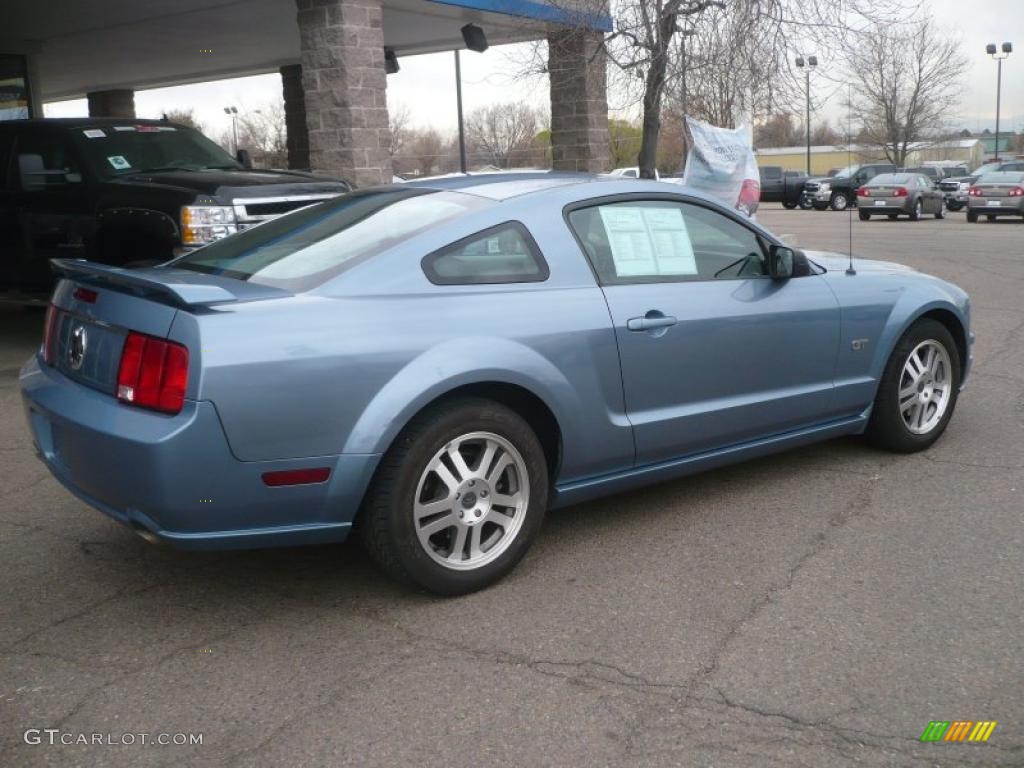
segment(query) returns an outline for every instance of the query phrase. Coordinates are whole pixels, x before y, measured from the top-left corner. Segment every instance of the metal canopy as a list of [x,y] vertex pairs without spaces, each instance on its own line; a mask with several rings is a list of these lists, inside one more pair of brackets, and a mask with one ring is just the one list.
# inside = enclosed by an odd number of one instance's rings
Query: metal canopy
[[[116,88],[140,89],[275,71],[280,66],[299,62],[300,56],[295,0],[162,0],[142,3],[132,0],[5,0],[4,22],[0,30],[0,51],[29,53],[32,57],[37,91],[43,100],[80,97],[89,91]],[[460,28],[470,21],[484,28],[491,45],[542,38],[551,24],[572,23],[606,31],[612,26],[608,17],[573,15],[545,0],[384,0],[384,43],[404,55],[450,50],[463,47]]]

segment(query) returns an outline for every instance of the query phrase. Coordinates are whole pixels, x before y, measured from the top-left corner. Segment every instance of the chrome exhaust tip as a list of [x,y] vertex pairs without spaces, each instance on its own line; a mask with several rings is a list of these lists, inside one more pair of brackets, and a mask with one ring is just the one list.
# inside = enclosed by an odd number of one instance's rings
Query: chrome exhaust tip
[[163,543],[159,536],[158,536],[151,531],[136,523],[133,523],[132,528],[137,535],[149,544],[158,545]]

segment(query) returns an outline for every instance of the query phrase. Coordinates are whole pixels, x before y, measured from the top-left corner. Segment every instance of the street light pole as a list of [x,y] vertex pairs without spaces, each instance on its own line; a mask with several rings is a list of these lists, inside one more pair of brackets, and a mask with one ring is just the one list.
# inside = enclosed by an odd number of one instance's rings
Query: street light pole
[[805,69],[805,81],[806,115],[805,119],[806,129],[806,172],[809,177],[811,174],[811,111],[810,88],[810,69],[816,67],[818,62],[816,56],[808,56],[806,62],[803,56],[797,56],[795,60],[796,66],[801,69]]
[[985,51],[997,61],[997,103],[994,160],[995,162],[999,162],[1000,121],[1001,111],[1001,72],[1003,59],[1006,59],[1012,51],[1012,43],[1004,42],[1001,46],[1001,53],[997,52],[997,46],[994,44],[988,44]]

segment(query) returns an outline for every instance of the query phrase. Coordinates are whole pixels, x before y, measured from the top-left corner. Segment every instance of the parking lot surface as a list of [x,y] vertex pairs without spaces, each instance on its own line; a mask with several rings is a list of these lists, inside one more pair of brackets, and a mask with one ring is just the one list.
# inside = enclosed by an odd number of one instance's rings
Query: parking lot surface
[[[898,261],[958,283],[972,295],[976,367],[946,435],[927,453],[904,457],[876,452],[855,438],[835,441],[552,513],[531,553],[508,579],[483,593],[446,601],[408,592],[381,578],[355,545],[248,552],[189,554],[147,544],[66,493],[35,458],[20,406],[16,371],[37,345],[42,314],[0,309],[0,724],[0,763],[7,765],[709,766],[1022,765],[1024,756],[1024,222],[967,223],[958,212],[941,221],[852,221],[857,254]],[[847,214],[764,207],[758,218],[801,248],[844,250],[848,239]],[[80,733],[124,741],[123,734],[202,734],[202,745],[130,745],[25,743],[25,730],[50,728],[78,742]],[[985,744],[918,741],[931,720],[998,721]]]

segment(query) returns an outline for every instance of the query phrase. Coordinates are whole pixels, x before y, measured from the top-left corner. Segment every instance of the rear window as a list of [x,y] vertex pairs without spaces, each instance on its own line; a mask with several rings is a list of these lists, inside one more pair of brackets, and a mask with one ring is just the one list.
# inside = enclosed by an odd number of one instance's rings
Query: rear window
[[760,169],[761,177],[764,179],[776,180],[782,178],[782,169],[778,167],[764,167]]
[[982,184],[996,184],[1017,183],[1024,182],[1024,172],[995,172],[986,174],[979,178],[977,183]]
[[385,250],[431,227],[471,210],[476,210],[495,204],[483,198],[449,191],[403,188],[358,191],[273,219],[253,228],[215,242],[169,263],[171,267],[218,275],[296,291],[314,288],[348,268]]
[[910,183],[912,177],[908,174],[899,174],[887,173],[876,176],[869,182],[868,186],[884,186],[896,184],[905,184]]

